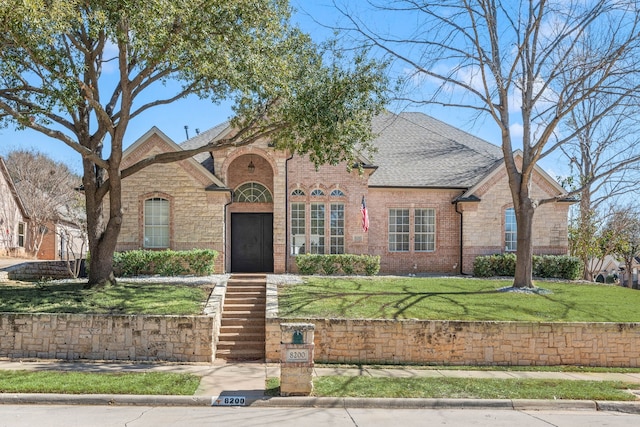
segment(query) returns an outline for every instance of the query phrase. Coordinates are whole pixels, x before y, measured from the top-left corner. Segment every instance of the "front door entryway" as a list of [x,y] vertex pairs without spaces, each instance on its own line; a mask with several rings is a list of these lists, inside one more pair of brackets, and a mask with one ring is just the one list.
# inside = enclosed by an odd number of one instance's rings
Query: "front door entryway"
[[231,216],[231,271],[248,273],[257,272],[273,272],[273,213],[233,213]]

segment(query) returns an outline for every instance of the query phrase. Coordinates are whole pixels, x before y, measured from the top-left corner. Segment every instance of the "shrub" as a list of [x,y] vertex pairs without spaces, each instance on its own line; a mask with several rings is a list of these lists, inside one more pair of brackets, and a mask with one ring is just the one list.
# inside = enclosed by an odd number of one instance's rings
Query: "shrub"
[[[569,280],[575,280],[580,278],[582,271],[582,263],[577,257],[546,255],[541,256],[533,255],[533,275],[537,277],[548,278],[557,278]],[[473,272],[474,276],[479,277],[504,276],[513,276],[515,273],[516,255],[510,253],[508,254],[500,254],[476,257],[474,261]]]
[[166,276],[172,276],[189,274],[200,275],[206,275],[214,273],[214,263],[218,254],[215,250],[197,249],[189,251],[176,251],[168,250],[160,251],[136,250],[114,253],[114,269],[117,275],[122,277],[144,275],[152,275],[156,274]]
[[378,273],[380,268],[380,256],[363,255],[343,254],[322,255],[316,254],[304,254],[296,257],[296,264],[301,275],[308,275],[319,274],[330,275],[340,273],[347,275],[374,275]]

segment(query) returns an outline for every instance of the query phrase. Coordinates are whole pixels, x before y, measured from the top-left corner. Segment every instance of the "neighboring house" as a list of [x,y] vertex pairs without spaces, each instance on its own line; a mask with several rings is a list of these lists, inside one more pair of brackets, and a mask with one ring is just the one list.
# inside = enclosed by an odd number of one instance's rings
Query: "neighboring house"
[[0,156],[0,255],[9,256],[21,256],[25,255],[25,246],[27,242],[27,227],[28,215],[22,202],[17,192],[3,159]]
[[606,282],[607,277],[614,276],[619,276],[621,272],[621,266],[624,270],[624,264],[611,255],[607,255],[603,258],[595,258],[590,260],[589,265],[589,271],[591,271],[594,281],[602,283]]
[[87,236],[80,224],[84,222],[85,212],[73,212],[68,206],[62,206],[58,211],[58,218],[54,221],[48,222],[46,228],[37,256],[38,259],[45,260],[72,260],[84,258],[88,249]]
[[[376,117],[373,125],[378,137],[373,141],[378,151],[373,159],[361,158],[363,173],[347,172],[345,165],[316,167],[305,157],[274,150],[266,140],[246,146],[224,148],[175,163],[154,165],[124,179],[122,197],[124,217],[117,250],[128,250],[140,248],[186,250],[194,248],[212,248],[220,253],[216,267],[218,272],[296,272],[295,257],[303,253],[347,253],[380,255],[382,273],[471,273],[475,256],[515,251],[517,238],[511,198],[500,148],[421,113],[386,114]],[[564,200],[539,206],[534,219],[534,252],[541,254],[567,254],[567,214],[570,202]],[[198,147],[233,131],[224,123],[178,145],[154,127],[125,151],[122,168],[152,154]],[[565,191],[541,169],[536,169],[531,192],[541,198],[560,196]],[[365,198],[370,224],[368,231],[363,230],[361,206]]]

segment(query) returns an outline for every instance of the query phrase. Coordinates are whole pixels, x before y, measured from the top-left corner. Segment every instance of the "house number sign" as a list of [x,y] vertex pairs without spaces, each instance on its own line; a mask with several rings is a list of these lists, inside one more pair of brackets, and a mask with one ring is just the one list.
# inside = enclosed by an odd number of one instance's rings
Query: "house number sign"
[[286,349],[286,362],[309,362],[309,349]]

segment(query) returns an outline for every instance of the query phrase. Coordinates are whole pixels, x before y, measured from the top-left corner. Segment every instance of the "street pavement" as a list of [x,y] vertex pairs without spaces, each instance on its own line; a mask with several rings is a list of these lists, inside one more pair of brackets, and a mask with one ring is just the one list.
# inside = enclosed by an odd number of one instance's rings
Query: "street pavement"
[[316,376],[340,375],[391,378],[447,377],[466,378],[487,378],[502,379],[525,378],[598,381],[611,380],[638,384],[635,393],[639,400],[628,402],[619,402],[576,400],[456,399],[333,398],[305,397],[270,397],[265,395],[266,379],[280,376],[280,365],[254,362],[240,363],[228,363],[219,360],[211,364],[81,362],[39,360],[35,361],[6,360],[0,360],[0,370],[37,370],[103,372],[148,372],[157,371],[191,373],[201,377],[200,385],[194,396],[85,395],[0,393],[0,404],[114,405],[167,406],[217,406],[234,405],[232,397],[243,398],[239,406],[267,408],[285,407],[294,408],[366,408],[389,409],[507,409],[524,411],[529,410],[571,410],[614,411],[640,415],[640,373],[599,373],[453,370],[443,369],[417,369],[409,367],[396,367],[387,369],[316,366],[314,370]]

